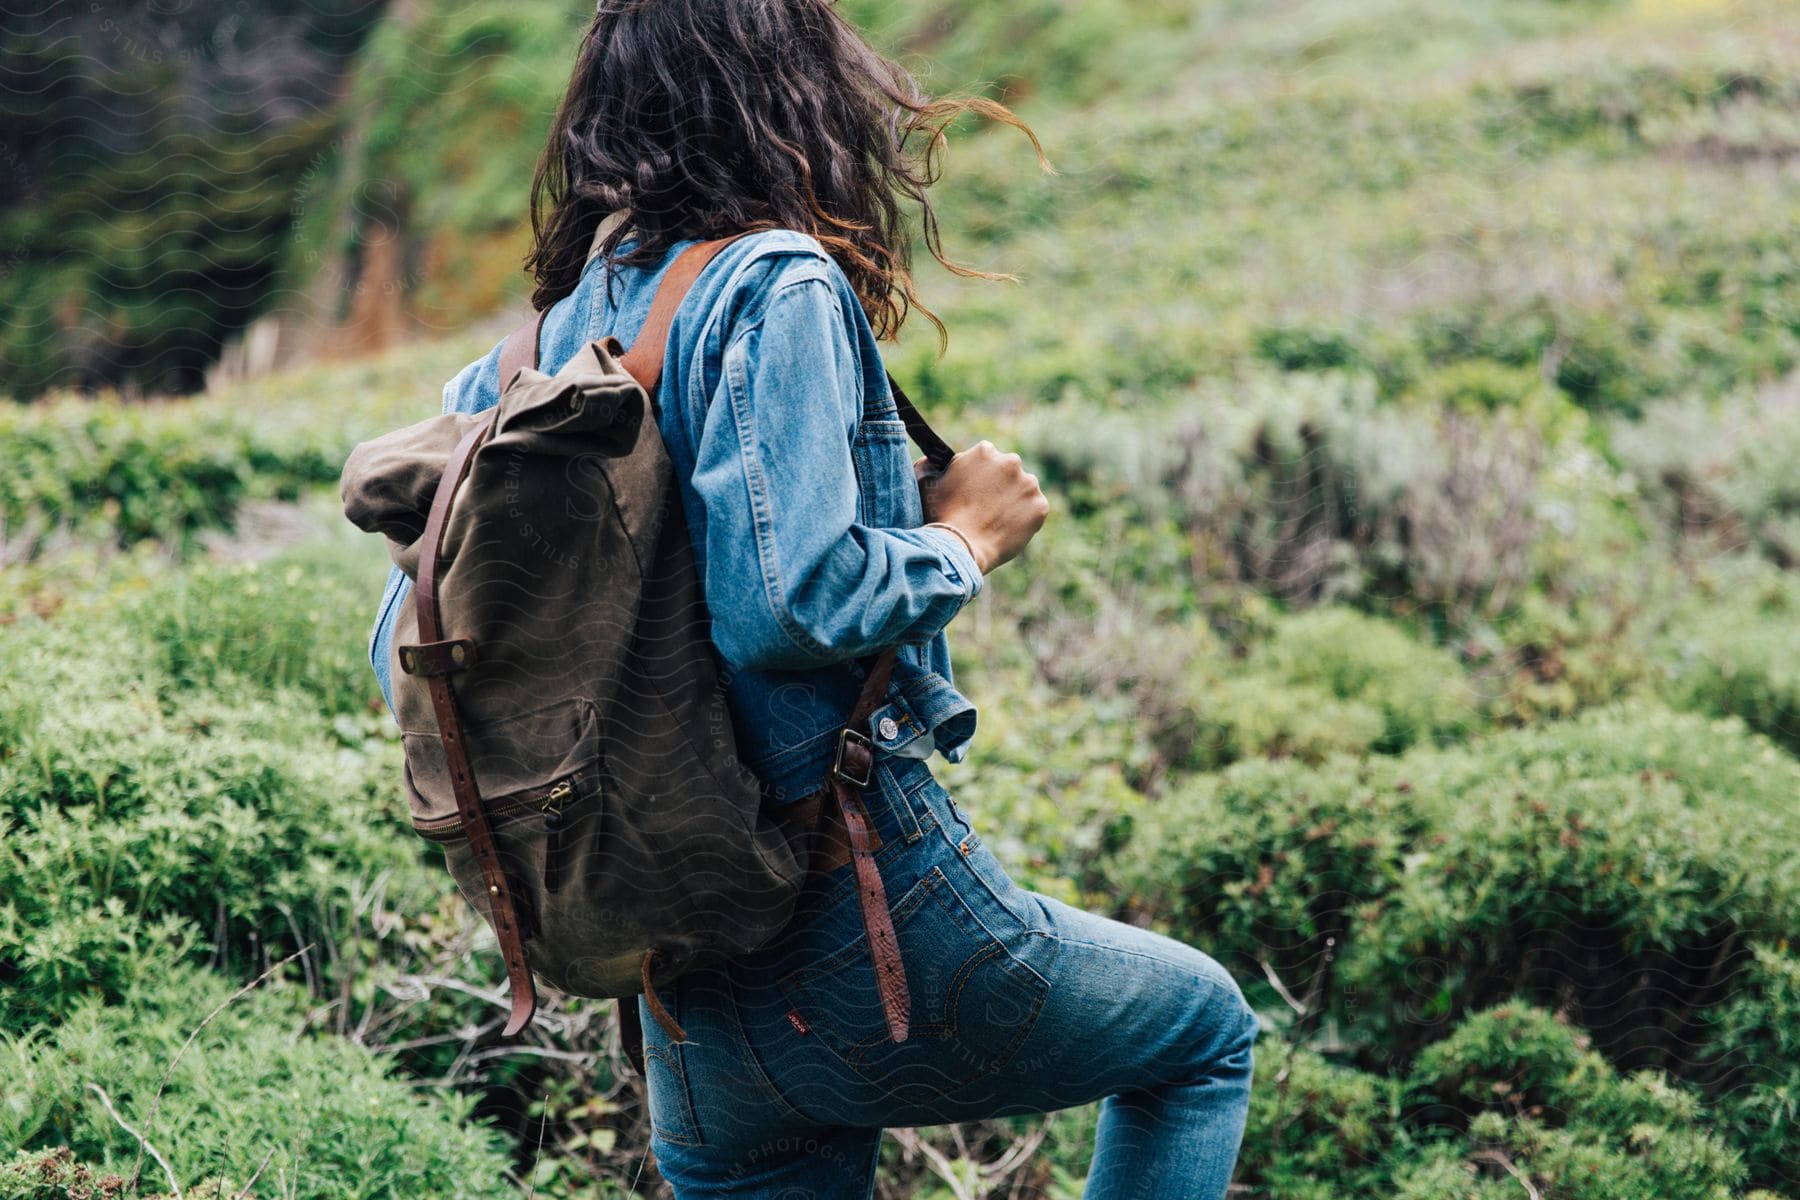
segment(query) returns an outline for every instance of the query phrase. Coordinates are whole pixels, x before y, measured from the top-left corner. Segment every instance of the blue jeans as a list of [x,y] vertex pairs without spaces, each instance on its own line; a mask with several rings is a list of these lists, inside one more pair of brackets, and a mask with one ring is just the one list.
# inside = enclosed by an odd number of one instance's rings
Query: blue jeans
[[1060,1109],[1103,1100],[1086,1196],[1217,1200],[1226,1193],[1247,1113],[1257,1021],[1230,975],[1213,958],[1167,937],[1083,912],[1014,885],[923,760],[883,755],[864,797],[882,844],[878,855],[910,986],[912,1029],[906,1043],[889,1042],[848,864],[813,881],[789,930],[753,957],[690,972],[661,994],[689,1041],[672,1044],[644,1006],[642,1013],[655,1154],[680,1200],[716,1197],[822,1200],[871,1196],[882,1127],[929,1125]]

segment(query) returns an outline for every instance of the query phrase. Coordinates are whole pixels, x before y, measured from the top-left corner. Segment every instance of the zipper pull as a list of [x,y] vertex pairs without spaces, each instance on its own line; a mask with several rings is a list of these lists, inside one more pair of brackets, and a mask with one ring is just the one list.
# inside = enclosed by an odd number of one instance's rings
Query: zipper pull
[[545,811],[559,809],[572,793],[572,783],[566,779],[557,783],[544,797],[541,806]]

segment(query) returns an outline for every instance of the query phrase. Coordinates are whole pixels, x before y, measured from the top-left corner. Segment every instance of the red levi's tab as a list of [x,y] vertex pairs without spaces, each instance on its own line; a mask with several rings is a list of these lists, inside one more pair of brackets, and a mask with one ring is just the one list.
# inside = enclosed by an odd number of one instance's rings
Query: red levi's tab
[[786,1014],[786,1018],[801,1035],[806,1035],[811,1033],[810,1026],[797,1009],[790,1009]]

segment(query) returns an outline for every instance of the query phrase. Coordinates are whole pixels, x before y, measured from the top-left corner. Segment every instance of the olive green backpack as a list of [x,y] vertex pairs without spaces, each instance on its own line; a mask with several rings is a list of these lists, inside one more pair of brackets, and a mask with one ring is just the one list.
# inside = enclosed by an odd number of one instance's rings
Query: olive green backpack
[[[807,871],[796,841],[763,810],[759,781],[738,762],[731,721],[715,671],[707,614],[670,461],[651,407],[674,309],[725,240],[691,246],[668,271],[631,353],[612,339],[588,344],[552,377],[535,370],[541,314],[503,347],[499,404],[479,414],[442,414],[358,446],[341,477],[346,516],[361,529],[386,535],[392,557],[414,583],[393,632],[393,703],[404,742],[404,790],[415,830],[441,844],[458,888],[494,929],[512,987],[507,1037],[522,1031],[537,1007],[533,976],[568,994],[593,997],[649,996],[653,1014],[681,1038],[654,990],[708,956],[738,956],[766,943],[788,922]],[[822,794],[832,798],[860,877],[864,917],[893,1037],[907,1037],[907,989],[859,795],[873,759],[865,728],[893,665],[891,649],[876,658]],[[905,403],[929,456],[942,463],[951,452]],[[635,1005],[620,1008],[634,1033]]]

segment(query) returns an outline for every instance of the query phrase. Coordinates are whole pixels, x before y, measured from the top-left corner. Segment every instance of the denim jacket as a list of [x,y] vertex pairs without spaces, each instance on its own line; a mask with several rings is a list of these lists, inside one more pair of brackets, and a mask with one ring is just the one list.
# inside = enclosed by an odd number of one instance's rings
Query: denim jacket
[[[982,587],[983,579],[962,541],[948,531],[925,527],[907,436],[896,410],[872,329],[846,277],[816,240],[795,231],[750,234],[725,248],[704,270],[675,316],[656,402],[658,424],[675,468],[741,758],[761,780],[771,804],[793,801],[822,785],[864,672],[860,660],[896,643],[900,648],[886,703],[872,715],[867,733],[884,752],[962,761],[976,725],[976,707],[955,689],[944,627]],[[592,258],[578,287],[547,313],[541,337],[541,368],[552,373],[589,341],[612,334],[628,347],[645,319],[658,282],[685,242],[652,268],[620,267]],[[498,403],[498,345],[451,380],[444,390],[444,412],[478,412]],[[410,595],[410,580],[393,568],[369,646],[370,660],[391,710],[390,645],[394,616]]]

